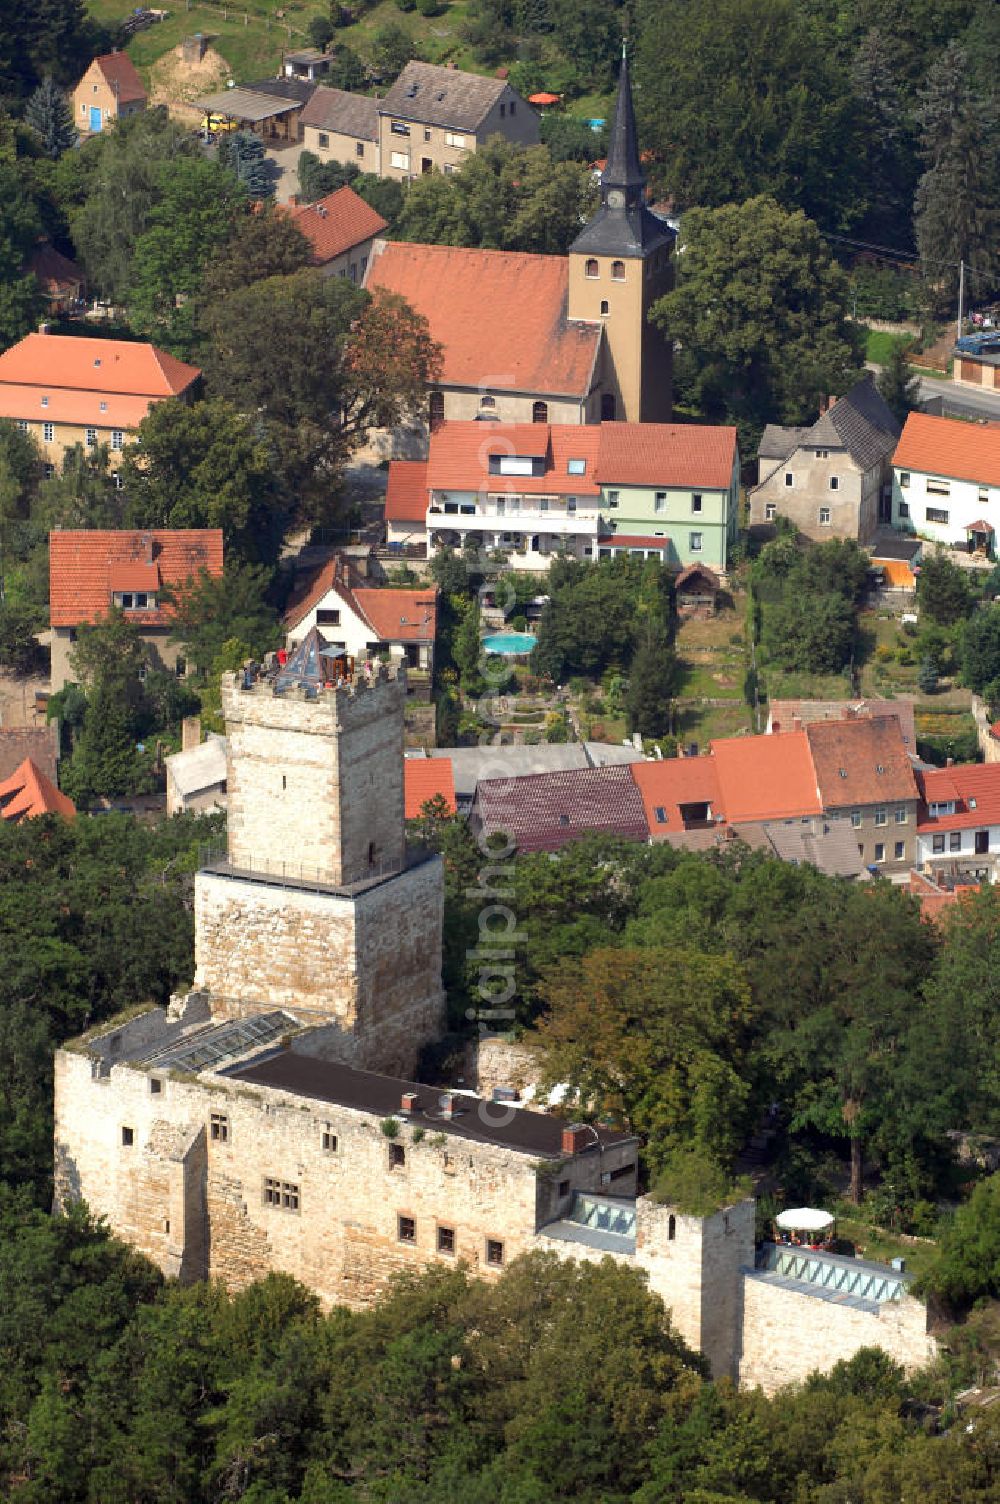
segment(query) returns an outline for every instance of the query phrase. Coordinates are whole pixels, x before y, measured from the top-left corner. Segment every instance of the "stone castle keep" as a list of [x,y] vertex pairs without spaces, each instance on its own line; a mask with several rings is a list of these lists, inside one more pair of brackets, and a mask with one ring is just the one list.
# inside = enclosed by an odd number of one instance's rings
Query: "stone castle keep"
[[300,664],[274,681],[223,680],[230,799],[228,845],[207,857],[195,880],[195,988],[168,1007],[135,1009],[59,1050],[55,1062],[55,1183],[58,1208],[80,1199],[172,1278],[218,1278],[237,1288],[278,1269],[297,1277],[327,1304],[361,1305],[378,1297],[396,1271],[459,1259],[483,1277],[496,1277],[516,1255],[541,1247],[575,1259],[612,1258],[643,1271],[687,1342],[705,1352],[714,1373],[773,1388],[873,1344],[913,1367],[931,1355],[924,1308],[907,1294],[905,1276],[879,1266],[796,1250],[754,1250],[754,1202],[748,1199],[701,1219],[637,1195],[638,1142],[635,1137],[412,1081],[421,1047],[444,1029],[441,953],[443,880],[441,858],[407,849],[402,811],[404,671],[343,683],[329,678],[329,660],[306,642]]

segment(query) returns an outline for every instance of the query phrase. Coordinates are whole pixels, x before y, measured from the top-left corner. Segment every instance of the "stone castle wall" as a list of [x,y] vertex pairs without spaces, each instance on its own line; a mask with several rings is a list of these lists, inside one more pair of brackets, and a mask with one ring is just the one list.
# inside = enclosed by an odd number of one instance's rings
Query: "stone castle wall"
[[927,1307],[911,1297],[880,1305],[877,1312],[870,1312],[749,1276],[742,1283],[743,1317],[742,1322],[743,1350],[739,1366],[739,1380],[743,1387],[759,1386],[769,1394],[790,1383],[801,1382],[813,1371],[828,1372],[840,1360],[850,1359],[862,1346],[877,1346],[911,1372],[933,1359],[937,1345],[927,1332]]
[[443,916],[443,871],[440,859],[432,858],[352,898],[288,888],[200,872],[195,883],[196,962],[195,986],[210,992],[215,1019],[286,1008],[304,1021],[335,1021],[344,1032],[341,1049],[326,1054],[365,1068],[412,1077],[422,1045],[440,1035],[444,1025],[444,997],[441,981],[441,940]]
[[404,849],[403,786],[403,718],[406,690],[404,670],[307,698],[296,690],[275,695],[266,683],[247,691],[236,687],[236,676],[223,675],[222,696],[227,730],[228,841],[232,865],[259,872],[298,872],[333,884],[354,883],[376,868],[400,864]]
[[[96,1075],[89,1055],[64,1048],[56,1062],[56,1197],[59,1207],[81,1197],[123,1237],[171,1274],[218,1277],[235,1289],[278,1269],[289,1273],[317,1292],[324,1303],[364,1304],[383,1292],[395,1271],[462,1259],[477,1273],[498,1274],[486,1261],[486,1239],[503,1242],[505,1262],[535,1245],[538,1222],[559,1215],[576,1189],[597,1190],[602,1170],[635,1161],[635,1142],[551,1163],[551,1173],[539,1174],[531,1154],[472,1140],[398,1117],[398,1137],[389,1139],[375,1116],[238,1082],[164,1076],[154,1096],[148,1072],[122,1063]],[[265,1176],[297,1188],[298,1208],[289,1211],[265,1202]],[[454,1229],[455,1254],[438,1253],[437,1226]],[[399,1241],[398,1216],[411,1216],[417,1225],[414,1244]],[[212,1137],[211,1113],[226,1114],[226,1141]],[[391,1144],[404,1150],[405,1164],[391,1167]],[[323,1133],[335,1135],[336,1148],[324,1148]],[[132,1144],[122,1144],[122,1128],[132,1129]],[[203,1217],[195,1224],[199,1196],[203,1197]]]

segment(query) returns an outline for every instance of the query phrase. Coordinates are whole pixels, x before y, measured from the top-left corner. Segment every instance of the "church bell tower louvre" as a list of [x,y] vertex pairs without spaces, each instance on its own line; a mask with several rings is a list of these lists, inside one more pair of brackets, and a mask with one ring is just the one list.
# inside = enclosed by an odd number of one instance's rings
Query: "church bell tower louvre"
[[649,320],[650,309],[673,285],[674,229],[650,210],[646,202],[646,181],[639,148],[628,63],[624,43],[618,89],[606,163],[601,175],[601,203],[569,249],[569,318],[603,325],[604,337],[601,420],[669,421],[672,407],[672,344]]

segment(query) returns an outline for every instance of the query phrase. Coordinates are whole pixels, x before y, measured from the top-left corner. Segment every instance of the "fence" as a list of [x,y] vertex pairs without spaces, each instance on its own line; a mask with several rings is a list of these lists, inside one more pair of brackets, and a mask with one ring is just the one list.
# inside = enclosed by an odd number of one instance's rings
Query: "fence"
[[294,25],[283,18],[282,13],[260,12],[248,7],[218,6],[206,3],[206,0],[186,0],[186,11],[198,10],[207,12],[228,21],[230,17],[237,18],[242,15],[244,26],[248,27],[251,23],[264,25],[266,30],[270,31],[273,19],[276,29],[285,30],[289,40],[295,35],[306,38],[310,35],[304,27]]
[[266,883],[270,886],[328,891],[349,896],[356,894],[423,863],[433,856],[433,852],[417,847],[407,848],[402,860],[379,862],[371,865],[364,875],[349,882],[335,882],[330,870],[295,861],[277,861],[250,853],[244,864],[237,865],[230,861],[227,842],[221,841],[203,844],[199,848],[199,870],[219,875]]

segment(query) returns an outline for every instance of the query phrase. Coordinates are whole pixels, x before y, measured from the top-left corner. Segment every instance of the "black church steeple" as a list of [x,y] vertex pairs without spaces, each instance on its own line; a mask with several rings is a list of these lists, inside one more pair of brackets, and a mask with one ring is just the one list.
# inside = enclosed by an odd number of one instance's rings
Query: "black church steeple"
[[674,231],[649,211],[645,204],[645,176],[641,163],[626,48],[623,44],[618,90],[609,140],[608,156],[601,178],[601,204],[594,216],[570,247],[570,252],[623,257],[645,257],[653,250],[673,241]]

